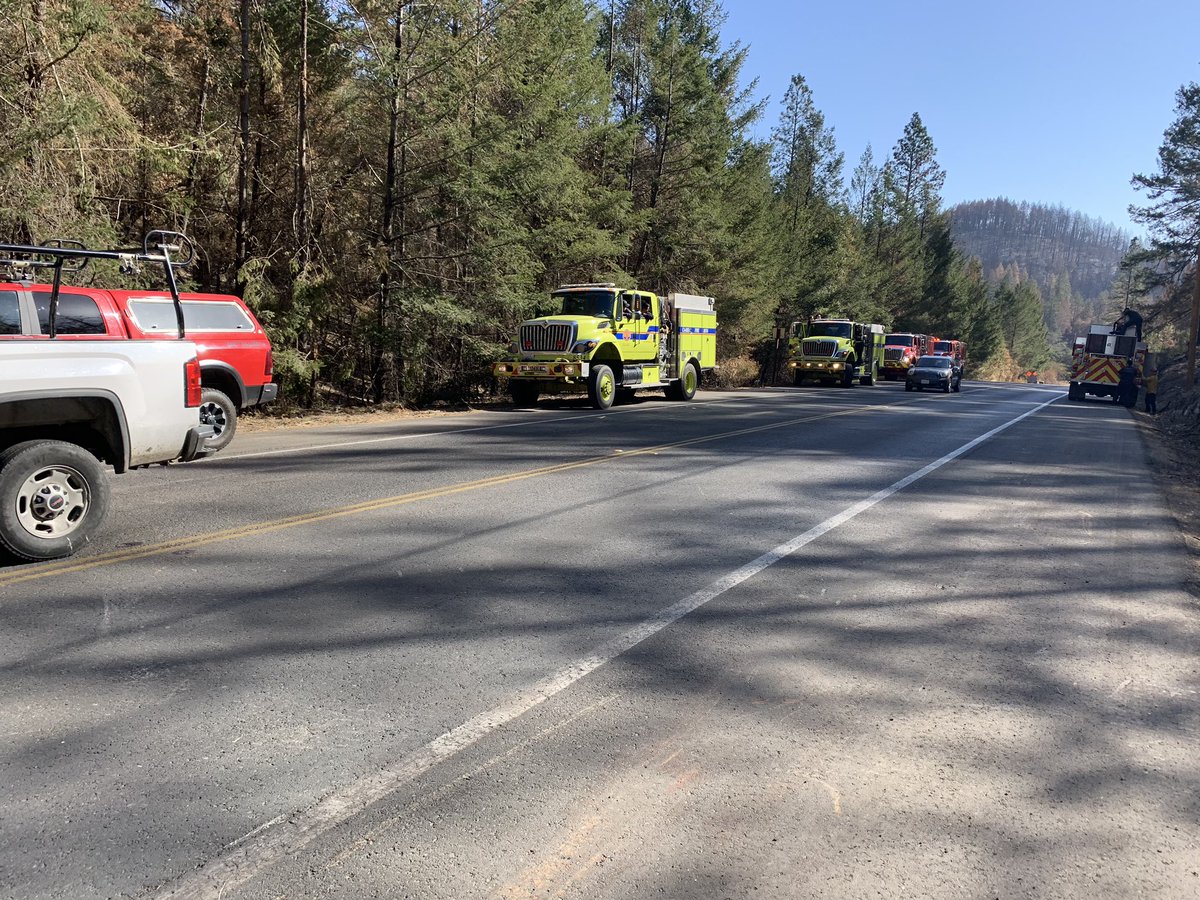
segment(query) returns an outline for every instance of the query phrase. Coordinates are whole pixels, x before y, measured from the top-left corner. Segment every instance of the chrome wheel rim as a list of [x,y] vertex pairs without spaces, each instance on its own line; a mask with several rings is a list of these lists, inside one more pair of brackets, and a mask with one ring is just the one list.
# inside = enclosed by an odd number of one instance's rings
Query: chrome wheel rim
[[210,401],[201,405],[199,409],[200,424],[213,426],[213,439],[219,438],[227,428],[228,422],[224,408],[220,404]]
[[74,468],[62,465],[40,467],[28,477],[18,491],[16,499],[17,520],[31,536],[46,539],[56,539],[70,535],[82,525],[90,505],[90,487],[83,475]]

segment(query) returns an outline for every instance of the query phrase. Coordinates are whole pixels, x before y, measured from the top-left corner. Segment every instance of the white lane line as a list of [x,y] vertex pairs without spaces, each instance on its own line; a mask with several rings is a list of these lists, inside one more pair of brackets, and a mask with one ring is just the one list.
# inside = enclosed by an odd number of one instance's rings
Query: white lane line
[[502,705],[478,715],[410,753],[387,768],[337,790],[313,806],[260,826],[224,851],[154,895],[155,900],[217,900],[280,861],[442,763],[556,695],[650,637],[833,530],[1060,399],[1055,397],[996,427],[788,541],[659,612]]

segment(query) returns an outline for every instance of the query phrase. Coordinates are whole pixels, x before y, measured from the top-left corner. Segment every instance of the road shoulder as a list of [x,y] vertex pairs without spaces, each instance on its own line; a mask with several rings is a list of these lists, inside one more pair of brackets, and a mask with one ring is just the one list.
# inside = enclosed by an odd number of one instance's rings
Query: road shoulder
[[1161,429],[1151,416],[1136,410],[1134,416],[1154,479],[1162,491],[1168,508],[1178,527],[1184,543],[1188,550],[1188,577],[1186,588],[1194,599],[1200,600],[1200,437],[1169,434]]

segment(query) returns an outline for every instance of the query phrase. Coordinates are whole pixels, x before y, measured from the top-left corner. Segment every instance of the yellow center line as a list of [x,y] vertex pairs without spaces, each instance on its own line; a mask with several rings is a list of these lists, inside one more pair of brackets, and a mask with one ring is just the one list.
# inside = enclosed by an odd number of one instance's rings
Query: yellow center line
[[97,555],[77,560],[46,564],[32,570],[24,569],[0,576],[0,587],[65,574],[80,572],[124,562],[270,533],[286,529],[404,505],[517,482],[628,458],[782,428],[813,421],[897,407],[916,400],[906,400],[898,403],[866,406],[810,416],[688,439],[670,443],[613,453],[465,482],[276,519]]

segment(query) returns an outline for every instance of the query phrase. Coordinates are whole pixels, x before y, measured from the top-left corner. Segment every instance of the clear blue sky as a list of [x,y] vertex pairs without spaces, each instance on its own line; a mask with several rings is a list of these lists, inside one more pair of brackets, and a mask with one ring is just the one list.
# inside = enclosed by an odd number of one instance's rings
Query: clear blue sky
[[778,117],[780,103],[792,73],[804,75],[846,158],[846,182],[868,141],[878,160],[887,157],[913,111],[919,112],[935,144],[947,177],[943,196],[947,203],[998,196],[1067,206],[1135,232],[1125,209],[1141,198],[1129,184],[1132,173],[1157,171],[1156,153],[1164,130],[1174,118],[1174,93],[1183,83],[1200,80],[1200,0],[1148,0],[1116,3],[1111,0],[1009,0],[1003,4],[967,0],[878,0],[807,3],[788,0],[723,0],[728,17],[722,36],[750,45],[744,78],[758,80],[757,96],[771,98],[760,132],[765,137]]

